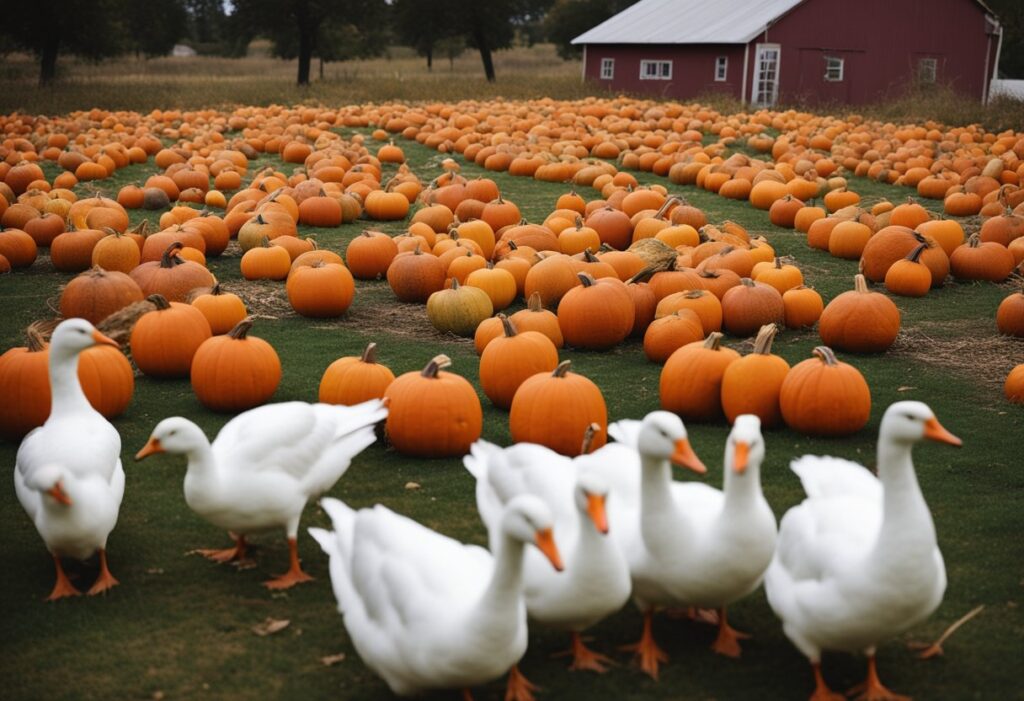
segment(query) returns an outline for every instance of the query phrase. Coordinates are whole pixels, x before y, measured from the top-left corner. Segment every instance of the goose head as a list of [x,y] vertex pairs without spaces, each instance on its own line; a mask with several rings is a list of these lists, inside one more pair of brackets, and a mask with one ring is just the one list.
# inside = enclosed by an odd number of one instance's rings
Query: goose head
[[160,422],[155,428],[146,444],[135,456],[136,460],[140,460],[150,455],[167,452],[173,454],[188,454],[209,444],[208,439],[201,429],[194,423],[182,417],[170,417]]
[[89,321],[81,318],[70,318],[60,323],[53,332],[50,343],[50,353],[56,357],[65,357],[74,356],[91,347],[102,344],[119,347],[117,343],[97,330]]
[[737,417],[726,443],[725,464],[732,467],[732,472],[738,475],[744,475],[749,467],[753,466],[752,473],[757,475],[757,469],[763,461],[765,453],[765,447],[761,432],[761,421],[756,415],[746,414]]
[[670,460],[678,466],[687,468],[699,474],[705,474],[707,469],[694,452],[689,442],[687,432],[681,419],[673,413],[664,411],[655,411],[648,414],[643,420],[636,448],[641,454],[664,461]]
[[502,530],[510,537],[522,543],[532,543],[545,555],[555,569],[559,571],[563,569],[562,561],[553,536],[553,517],[548,506],[536,496],[525,494],[511,499],[506,505],[502,521]]
[[581,515],[586,515],[593,523],[595,528],[602,534],[607,534],[609,529],[607,520],[606,503],[609,488],[605,479],[597,473],[589,472],[582,472],[578,476],[574,493],[574,498],[576,506]]
[[26,486],[41,493],[46,501],[64,506],[70,506],[72,501],[64,489],[65,470],[58,465],[44,464],[28,473],[25,479]]
[[915,443],[925,438],[931,440],[956,446],[962,445],[962,441],[942,426],[931,409],[924,403],[916,401],[900,401],[889,406],[882,419],[880,429],[880,439],[906,445]]

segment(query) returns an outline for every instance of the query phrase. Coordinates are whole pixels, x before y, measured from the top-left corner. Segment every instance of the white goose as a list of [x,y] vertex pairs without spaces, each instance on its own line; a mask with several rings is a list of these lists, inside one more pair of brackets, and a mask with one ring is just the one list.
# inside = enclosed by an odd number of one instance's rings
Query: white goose
[[874,700],[903,698],[887,690],[878,679],[875,658],[876,645],[926,619],[940,604],[946,585],[945,570],[931,516],[918,485],[911,456],[912,446],[923,438],[959,446],[962,442],[941,426],[930,409],[923,402],[905,401],[890,405],[881,422],[878,445],[878,478],[858,464],[834,458],[805,456],[790,465],[800,479],[808,498],[783,516],[777,552],[766,574],[765,585],[770,605],[782,621],[785,634],[812,664],[816,685],[812,700],[825,701],[844,698],[830,691],[820,671],[822,649],[865,653],[868,657],[868,674],[862,698]]
[[37,467],[30,471],[24,479],[25,495],[21,502],[54,559],[56,570],[56,583],[47,600],[51,601],[80,594],[64,574],[60,558],[69,557],[84,560],[98,551],[100,559],[100,573],[88,594],[95,595],[106,591],[119,583],[108,570],[105,547],[108,536],[116,524],[124,489],[124,472],[118,470],[109,484],[100,474],[79,475],[61,466],[49,464]]
[[[471,700],[470,687],[496,679],[515,665],[527,649],[527,620],[522,596],[523,558],[527,543],[535,544],[557,570],[562,566],[552,532],[553,519],[549,509],[536,496],[522,495],[511,500],[503,510],[500,533],[493,555],[481,547],[462,544],[381,506],[355,511],[336,499],[324,498],[320,503],[332,520],[334,532],[310,527],[309,531],[329,556],[332,585],[351,640],[366,665],[383,678],[393,692],[404,697],[435,689],[462,689],[464,700]],[[532,699],[529,683],[513,670],[505,699]]]
[[702,474],[707,470],[690,447],[685,427],[679,417],[669,412],[656,411],[647,415],[642,422],[619,422],[609,427],[609,432],[618,442],[610,443],[591,454],[577,459],[587,468],[605,476],[616,498],[609,504],[610,520],[616,526],[612,533],[626,557],[631,573],[633,598],[645,617],[642,639],[632,647],[639,657],[642,669],[656,679],[660,662],[667,661],[667,655],[657,646],[652,633],[653,613],[657,607],[687,605],[686,601],[676,593],[676,585],[690,580],[694,564],[679,535],[690,531],[684,511],[686,506],[678,488],[684,485],[673,482],[669,461]]
[[[617,544],[606,536],[609,529],[605,506],[609,491],[607,481],[596,473],[579,470],[579,463],[539,445],[517,444],[503,450],[497,446],[478,440],[463,463],[477,481],[476,497],[479,512],[489,534],[492,552],[502,538],[502,515],[507,503],[520,494],[532,494],[542,499],[555,516],[558,550],[565,555],[565,573],[559,574],[534,550],[526,553],[524,596],[530,620],[571,633],[572,670],[606,671],[608,658],[587,648],[579,633],[622,608],[629,597],[631,587],[627,563]],[[506,460],[494,459],[495,454],[503,452]]]
[[245,535],[282,526],[286,531],[291,558],[288,572],[264,584],[270,589],[283,589],[312,579],[301,568],[297,547],[298,524],[307,501],[331,489],[349,467],[352,458],[375,441],[374,425],[385,418],[388,412],[379,399],[352,406],[290,402],[265,405],[240,414],[223,426],[212,446],[201,428],[183,417],[172,417],[161,421],[135,459],[162,452],[187,455],[188,467],[184,482],[185,501],[193,511],[211,523],[230,532],[237,542],[233,549],[196,551],[218,563],[245,558]]

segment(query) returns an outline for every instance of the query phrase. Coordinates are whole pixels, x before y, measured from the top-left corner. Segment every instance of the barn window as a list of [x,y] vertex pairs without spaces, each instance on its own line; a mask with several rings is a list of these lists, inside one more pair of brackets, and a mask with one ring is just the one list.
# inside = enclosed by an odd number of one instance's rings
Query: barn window
[[825,56],[825,71],[824,80],[831,82],[841,82],[844,78],[844,59],[839,57],[831,56]]
[[921,58],[918,62],[918,80],[923,83],[932,83],[936,82],[937,64],[937,59],[933,58]]
[[611,80],[614,76],[614,70],[615,58],[602,58],[600,72],[600,78],[603,80]]
[[719,56],[716,58],[715,73],[715,81],[726,81],[727,77],[728,56]]
[[672,77],[672,61],[646,60],[642,60],[640,64],[640,79],[645,80],[670,80]]

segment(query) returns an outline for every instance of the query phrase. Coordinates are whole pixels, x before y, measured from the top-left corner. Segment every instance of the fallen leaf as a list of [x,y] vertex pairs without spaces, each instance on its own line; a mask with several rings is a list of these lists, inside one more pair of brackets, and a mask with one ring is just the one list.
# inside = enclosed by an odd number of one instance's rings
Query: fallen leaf
[[340,654],[331,655],[320,658],[320,661],[326,666],[332,666],[341,662],[345,660],[346,657],[345,653],[338,653]]
[[420,484],[416,482],[408,482],[404,485],[406,490],[417,490],[421,488]]
[[257,635],[263,637],[273,634],[282,630],[290,625],[290,620],[275,619],[268,617],[263,622],[252,627],[252,631]]
[[915,387],[909,386],[901,386],[897,388],[898,393],[899,392],[904,392],[909,391],[915,389]]

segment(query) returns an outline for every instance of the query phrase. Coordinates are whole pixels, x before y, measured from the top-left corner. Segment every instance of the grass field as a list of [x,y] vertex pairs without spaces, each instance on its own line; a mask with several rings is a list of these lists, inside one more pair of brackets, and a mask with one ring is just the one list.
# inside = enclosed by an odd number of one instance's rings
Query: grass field
[[[138,465],[131,460],[159,419],[180,413],[197,421],[212,437],[228,418],[202,409],[186,381],[157,381],[139,376],[132,406],[115,424],[121,433],[128,483],[119,523],[109,542],[111,568],[122,584],[107,596],[43,604],[53,580],[52,562],[10,489],[0,490],[0,532],[4,532],[0,657],[7,699],[387,699],[386,686],[363,666],[348,642],[329,587],[325,558],[303,528],[326,523],[317,507],[308,508],[299,541],[305,567],[318,581],[273,595],[259,583],[284,569],[287,555],[283,536],[257,537],[256,569],[238,571],[185,555],[191,548],[227,545],[226,536],[193,515],[182,500],[183,459],[159,455]],[[1024,409],[1006,404],[998,387],[1009,368],[1022,360],[1022,345],[997,336],[993,320],[996,307],[1010,287],[990,284],[950,284],[920,300],[898,299],[904,327],[896,346],[883,356],[843,357],[861,369],[872,387],[872,419],[866,430],[849,439],[819,441],[783,429],[766,434],[765,492],[778,516],[802,498],[799,484],[786,465],[804,453],[827,453],[872,464],[879,417],[892,401],[917,398],[930,404],[945,426],[965,440],[962,450],[924,444],[914,452],[922,488],[933,513],[950,578],[944,604],[926,624],[880,649],[881,677],[892,688],[925,699],[1024,698],[1018,672],[1024,628],[1020,607],[1024,542],[1017,531],[1024,480],[1020,472]],[[656,684],[612,650],[639,636],[640,617],[630,606],[595,630],[597,649],[618,655],[624,664],[603,677],[564,671],[565,659],[550,659],[567,641],[543,630],[534,630],[522,671],[542,687],[545,699],[700,699],[805,698],[813,686],[806,662],[787,641],[760,591],[731,609],[730,622],[753,635],[740,662],[719,657],[709,651],[713,629],[660,617],[655,632],[672,659]],[[398,373],[418,369],[438,351],[453,357],[454,370],[476,383],[477,361],[471,343],[433,332],[420,305],[399,305],[385,282],[360,282],[352,310],[340,320],[310,321],[288,311],[282,284],[240,284],[238,248],[233,245],[209,266],[226,287],[246,297],[259,317],[254,333],[275,345],[285,372],[274,400],[315,400],[320,374],[335,357],[357,354],[370,339],[379,343],[381,360]],[[483,544],[485,535],[475,511],[473,482],[458,460],[410,460],[375,445],[365,452],[331,493],[358,508],[379,502],[459,539]],[[851,286],[856,265],[807,248],[802,234],[770,226],[766,213],[694,188],[672,187],[708,213],[709,221],[733,220],[767,237],[780,254],[797,257],[809,283],[829,299]],[[611,419],[638,418],[658,407],[659,366],[648,363],[637,340],[606,353],[565,351],[575,370],[595,380],[605,394]],[[21,331],[32,320],[48,317],[65,280],[43,255],[30,270],[0,277],[0,349],[22,344]],[[531,221],[543,218],[566,187],[488,172]],[[946,645],[947,658],[917,662],[903,644],[909,639],[929,639],[979,603],[987,608]],[[691,425],[691,442],[710,468],[706,481],[719,486],[725,425]],[[830,655],[825,674],[837,690],[861,680],[864,660]],[[794,365],[819,341],[815,332],[784,332],[775,350]],[[425,181],[439,174],[438,155],[415,143],[402,142],[411,166]],[[321,245],[340,252],[366,221],[334,229],[314,230]],[[483,394],[486,439],[508,444],[507,414],[490,408]],[[149,165],[127,167],[100,185],[107,194],[156,170]],[[852,186],[865,197],[905,198],[906,191],[859,179]],[[290,626],[267,638],[250,630],[268,617],[290,620]],[[13,467],[16,444],[0,442],[0,464]],[[96,568],[72,566],[82,585],[90,584]],[[503,686],[495,682],[478,696],[498,699]],[[320,658],[340,652],[347,658],[327,667]],[[750,344],[731,339],[728,344],[746,351]],[[267,156],[254,165],[283,164]],[[467,163],[466,176],[485,172]],[[661,179],[637,173],[643,183]],[[380,228],[401,231],[399,223]]]

